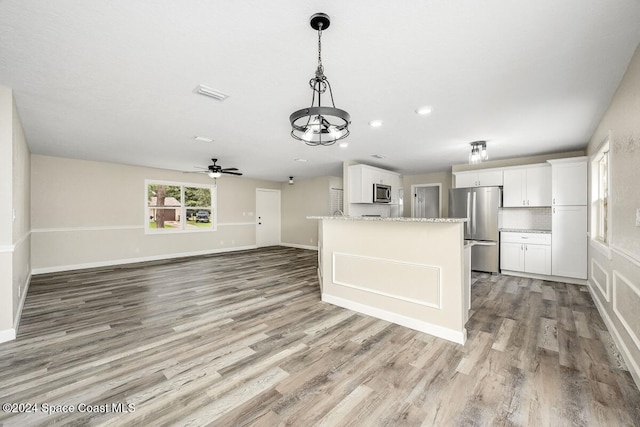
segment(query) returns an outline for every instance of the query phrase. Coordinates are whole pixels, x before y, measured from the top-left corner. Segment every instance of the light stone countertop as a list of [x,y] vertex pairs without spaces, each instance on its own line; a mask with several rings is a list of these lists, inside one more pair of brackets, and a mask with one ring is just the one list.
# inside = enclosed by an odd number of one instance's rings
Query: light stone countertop
[[526,229],[506,228],[500,228],[499,231],[502,232],[511,232],[526,233],[547,234],[551,234],[551,230],[531,229]]
[[397,217],[373,217],[351,216],[307,216],[306,219],[327,220],[361,221],[399,222],[415,222],[438,223],[458,223],[467,222],[467,218],[419,218]]

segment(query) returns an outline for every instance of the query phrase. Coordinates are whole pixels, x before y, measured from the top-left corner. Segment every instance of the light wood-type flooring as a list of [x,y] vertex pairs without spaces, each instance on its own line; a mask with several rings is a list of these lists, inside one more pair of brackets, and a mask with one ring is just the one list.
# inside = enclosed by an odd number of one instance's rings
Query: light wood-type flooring
[[[585,287],[505,276],[474,275],[472,315],[467,325],[468,342],[463,346],[321,302],[316,275],[316,251],[274,247],[263,249],[133,265],[33,276],[16,341],[0,344],[0,402],[34,404],[38,412],[22,413],[0,412],[1,425],[94,425],[333,426],[508,425],[531,426],[584,425],[603,426],[640,425],[640,395]],[[71,405],[74,413],[43,414],[46,405]]]

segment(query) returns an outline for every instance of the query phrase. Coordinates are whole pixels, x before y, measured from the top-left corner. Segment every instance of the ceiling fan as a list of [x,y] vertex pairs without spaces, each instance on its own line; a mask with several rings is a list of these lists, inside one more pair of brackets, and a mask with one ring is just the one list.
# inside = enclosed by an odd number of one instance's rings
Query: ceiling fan
[[218,178],[222,176],[222,174],[236,175],[239,176],[244,175],[235,168],[223,168],[219,165],[216,164],[218,159],[212,158],[213,164],[208,166],[206,170],[190,172],[191,173],[206,173],[212,178]]

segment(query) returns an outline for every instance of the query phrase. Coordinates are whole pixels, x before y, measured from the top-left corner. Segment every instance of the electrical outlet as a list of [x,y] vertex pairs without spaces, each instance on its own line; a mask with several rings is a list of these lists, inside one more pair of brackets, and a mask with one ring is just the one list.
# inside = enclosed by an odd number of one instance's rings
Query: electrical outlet
[[636,213],[636,218],[635,225],[638,227],[640,227],[640,208],[637,208]]
[[222,239],[220,242],[220,245],[224,245],[224,241]]

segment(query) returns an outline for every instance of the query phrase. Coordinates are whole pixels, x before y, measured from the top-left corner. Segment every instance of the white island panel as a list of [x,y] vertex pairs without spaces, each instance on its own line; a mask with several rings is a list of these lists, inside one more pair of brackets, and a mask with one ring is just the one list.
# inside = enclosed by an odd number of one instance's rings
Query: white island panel
[[319,229],[321,242],[319,260],[322,299],[327,302],[370,315],[459,343],[464,344],[466,337],[465,323],[468,317],[469,303],[465,265],[463,230],[464,222],[445,219],[422,220],[418,221],[390,219],[386,220],[363,218],[322,217]]
[[440,268],[430,265],[380,258],[370,257],[352,254],[333,252],[333,284],[363,290],[381,295],[422,305],[429,307],[440,308],[441,304],[440,297]]

